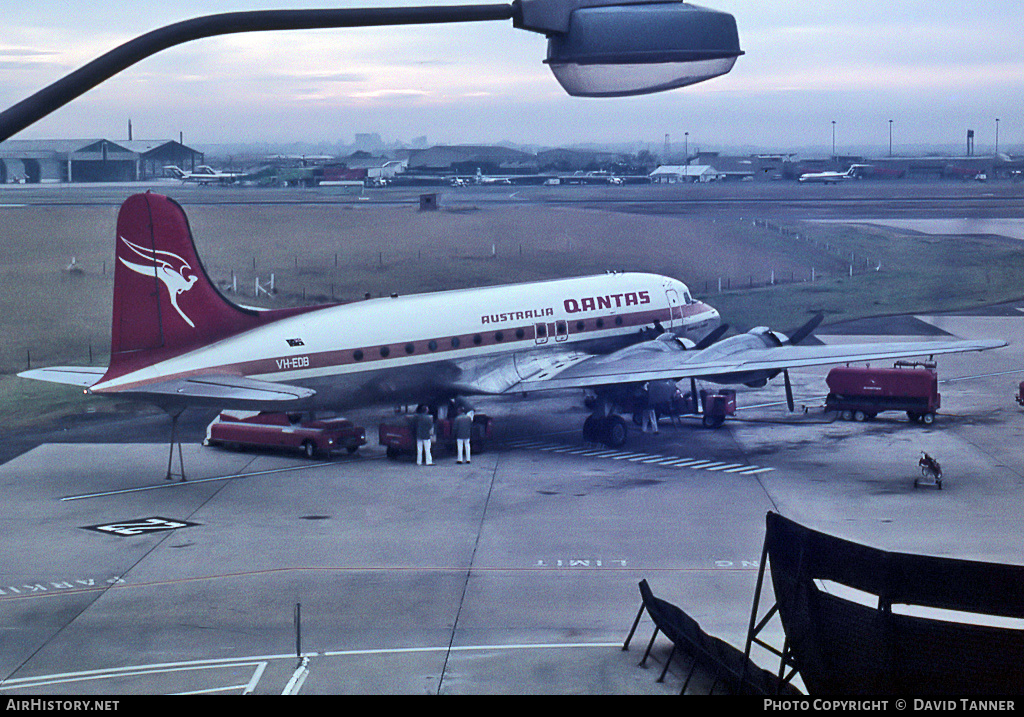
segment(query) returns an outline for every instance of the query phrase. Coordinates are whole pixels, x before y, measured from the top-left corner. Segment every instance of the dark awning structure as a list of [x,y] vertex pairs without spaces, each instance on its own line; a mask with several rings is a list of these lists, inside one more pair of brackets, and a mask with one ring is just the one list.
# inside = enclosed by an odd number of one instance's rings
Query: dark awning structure
[[996,618],[1024,618],[1024,567],[883,551],[812,530],[774,513],[768,513],[764,553],[770,563],[776,605],[755,630],[754,625],[765,566],[762,562],[747,648],[756,641],[756,633],[777,609],[787,640],[781,654],[783,664],[800,673],[809,694],[1007,695],[1024,693],[1024,630],[994,625]]

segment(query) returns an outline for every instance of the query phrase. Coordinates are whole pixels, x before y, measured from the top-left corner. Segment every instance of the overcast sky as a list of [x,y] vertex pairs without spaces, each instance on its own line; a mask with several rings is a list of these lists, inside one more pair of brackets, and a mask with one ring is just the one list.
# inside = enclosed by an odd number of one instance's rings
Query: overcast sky
[[[777,149],[831,146],[834,119],[838,150],[888,149],[889,119],[893,120],[895,150],[920,144],[964,146],[967,128],[974,128],[976,152],[992,152],[999,117],[999,150],[1024,153],[1024,40],[1020,37],[1024,10],[1019,0],[987,0],[976,4],[939,0],[894,2],[890,0],[710,0],[698,4],[732,13],[737,20],[744,55],[729,75],[692,87],[638,98],[582,99],[568,97],[542,62],[547,47],[544,36],[512,28],[511,22],[246,34],[201,40],[173,48],[141,62],[16,136],[20,138],[126,137],[128,118],[132,120],[135,138],[176,138],[181,131],[187,144],[308,141],[352,142],[354,133],[379,132],[386,141],[426,136],[430,143],[493,143],[505,140],[541,146],[638,141],[660,150],[667,133],[675,147],[688,131],[690,146],[712,149],[752,146]],[[442,4],[434,2],[296,0],[295,4],[257,0],[212,0],[151,3],[0,0],[0,107],[9,106],[115,46],[149,30],[194,16],[237,10]]]

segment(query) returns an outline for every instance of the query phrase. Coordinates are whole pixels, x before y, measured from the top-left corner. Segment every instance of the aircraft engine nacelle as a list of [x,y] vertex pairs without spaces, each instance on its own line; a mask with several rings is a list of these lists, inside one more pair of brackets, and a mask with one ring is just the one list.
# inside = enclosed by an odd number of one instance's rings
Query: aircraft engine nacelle
[[767,327],[762,326],[751,329],[748,333],[760,337],[767,347],[783,346],[789,342],[789,338],[783,333],[771,330]]

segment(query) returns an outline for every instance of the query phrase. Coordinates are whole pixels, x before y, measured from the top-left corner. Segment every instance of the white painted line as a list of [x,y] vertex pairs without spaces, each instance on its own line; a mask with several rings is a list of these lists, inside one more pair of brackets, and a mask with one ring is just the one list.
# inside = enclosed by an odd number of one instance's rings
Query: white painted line
[[283,690],[282,695],[293,695],[298,694],[309,673],[308,667],[309,657],[303,657],[299,666],[295,671]]
[[735,468],[731,468],[723,472],[727,473],[735,473],[747,471],[756,468],[756,466],[745,465],[741,465],[740,467]]
[[648,454],[639,454],[638,457],[628,459],[632,462],[638,462],[642,461],[646,459],[651,459],[661,457],[652,454]]
[[700,460],[692,458],[681,458],[676,460],[671,464],[675,467],[686,467],[693,464],[701,462]]
[[311,462],[303,465],[274,469],[200,479],[164,481],[159,484],[101,492],[97,493],[68,496],[60,498],[62,502],[133,493],[160,489],[188,487],[212,482],[245,478],[310,469],[327,466],[338,465],[336,462]]
[[243,694],[251,694],[255,689],[260,679],[261,678],[268,663],[265,661],[261,661],[258,665],[251,679],[243,691]]
[[758,474],[775,470],[774,468],[767,467],[765,468],[758,468],[754,470],[744,471],[739,472],[743,475],[751,475]]
[[727,465],[723,462],[709,462],[709,464],[701,466],[700,465],[700,469],[705,470],[711,469],[716,466],[722,466]]
[[[274,660],[295,660],[295,653],[231,658],[224,658],[155,664],[51,674],[0,680],[0,691],[23,689],[72,682],[144,675],[226,667],[254,666]],[[459,652],[514,650],[605,649],[622,646],[620,642],[597,642],[591,643],[484,645],[453,647],[446,646],[413,648],[393,648],[329,651],[311,654],[315,656],[345,656],[380,655],[433,652],[442,653],[447,651]],[[255,686],[258,676],[254,675],[251,685]],[[262,675],[262,669],[257,674]]]
[[668,456],[655,456],[655,457],[644,459],[638,462],[645,464],[655,463],[659,463],[667,461],[672,460],[672,458]]
[[492,651],[511,650],[526,650],[539,649],[543,650],[560,649],[576,649],[622,647],[622,642],[609,642],[605,643],[521,644],[498,645],[406,648],[394,648],[355,650],[327,651],[321,653],[324,657],[339,656],[354,656],[388,654],[401,654],[451,651],[452,652]]
[[[244,659],[203,660],[191,662],[169,663],[123,668],[116,668],[22,678],[9,679],[0,682],[0,691],[30,687],[37,687],[58,684],[124,677],[131,677],[171,673],[245,666],[255,664],[252,660],[248,660]],[[261,659],[278,659],[283,656],[269,656]]]
[[640,453],[625,453],[615,456],[611,457],[615,460],[621,460],[629,458],[633,458],[642,456],[646,456],[648,454]]
[[743,467],[743,464],[738,464],[732,463],[734,464],[726,464],[716,467],[708,467],[707,470],[716,471],[722,471],[728,468],[736,468]]
[[[246,687],[246,685],[238,685],[228,686],[181,692],[170,693],[176,695],[188,695],[211,694],[227,692],[234,690],[240,690]],[[247,694],[244,691],[243,694]]]
[[702,460],[691,464],[685,467],[692,468],[703,468],[714,463],[713,461],[707,460]]

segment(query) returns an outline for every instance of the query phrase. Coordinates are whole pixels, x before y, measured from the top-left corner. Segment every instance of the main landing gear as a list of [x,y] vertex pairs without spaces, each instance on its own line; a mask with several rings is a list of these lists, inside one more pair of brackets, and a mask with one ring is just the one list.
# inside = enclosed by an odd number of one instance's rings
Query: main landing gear
[[583,437],[586,442],[595,443],[602,443],[611,448],[621,448],[626,442],[628,434],[626,421],[623,417],[616,414],[603,415],[598,412],[589,416],[583,424]]

